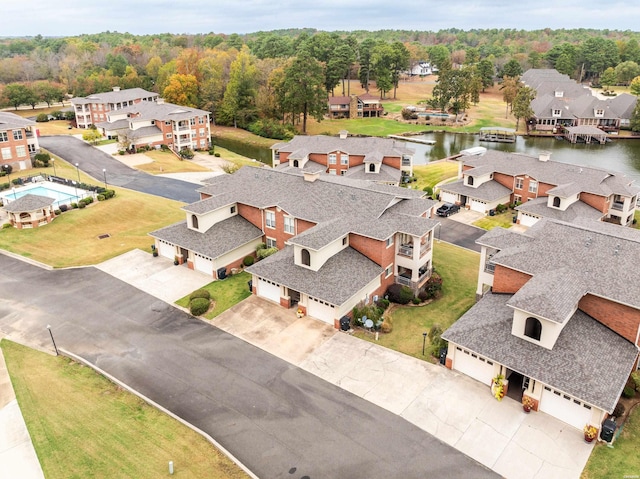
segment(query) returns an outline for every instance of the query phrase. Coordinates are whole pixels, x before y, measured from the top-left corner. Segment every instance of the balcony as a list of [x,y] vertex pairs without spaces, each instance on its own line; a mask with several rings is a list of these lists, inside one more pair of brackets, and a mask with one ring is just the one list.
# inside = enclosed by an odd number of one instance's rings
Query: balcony
[[173,130],[174,132],[181,131],[189,131],[191,129],[190,126],[182,126],[176,127],[174,126]]
[[485,264],[484,268],[484,272],[492,274],[494,274],[495,270],[495,265],[493,262],[489,261],[488,260]]
[[399,255],[411,258],[413,257],[413,245],[409,244],[404,244],[399,247],[398,253]]
[[395,278],[395,282],[399,284],[407,286],[411,288],[416,292],[423,284],[425,280],[431,276],[432,270],[427,264],[422,267],[418,269],[418,277],[417,281],[412,281],[413,271],[409,269],[405,269]]
[[624,202],[620,202],[614,201],[611,207],[612,209],[616,210],[620,210],[620,211],[624,210]]

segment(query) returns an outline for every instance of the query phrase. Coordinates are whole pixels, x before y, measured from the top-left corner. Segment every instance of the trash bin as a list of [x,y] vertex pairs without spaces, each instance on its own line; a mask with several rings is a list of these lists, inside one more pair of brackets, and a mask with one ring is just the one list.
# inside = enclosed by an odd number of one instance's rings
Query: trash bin
[[490,209],[489,212],[489,216],[495,216],[495,211],[494,209]]
[[446,365],[446,358],[448,349],[446,348],[441,348],[439,352],[439,361],[441,365]]
[[252,280],[249,280],[247,284],[248,284],[248,288],[250,293],[254,292],[252,290]]
[[606,419],[602,425],[600,434],[600,438],[604,441],[610,443],[612,442],[613,438],[617,425],[615,421],[611,419]]
[[512,221],[514,224],[517,223],[517,215],[515,215],[512,217]]
[[348,331],[350,328],[350,318],[347,316],[343,316],[340,320],[340,329],[343,331]]

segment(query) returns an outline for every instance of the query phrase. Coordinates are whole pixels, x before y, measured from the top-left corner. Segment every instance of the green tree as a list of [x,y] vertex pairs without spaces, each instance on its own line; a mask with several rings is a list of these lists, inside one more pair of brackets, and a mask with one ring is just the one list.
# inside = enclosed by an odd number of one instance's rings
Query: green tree
[[198,84],[195,76],[176,73],[169,78],[169,81],[163,92],[163,96],[165,100],[171,103],[195,108],[199,105],[198,92]]
[[82,136],[83,140],[84,140],[94,145],[96,145],[99,140],[102,136],[98,130],[94,127],[95,128],[90,128],[83,132]]
[[448,48],[443,45],[435,45],[429,48],[429,59],[432,65],[434,65],[441,70],[446,67],[444,65],[450,61],[450,52]]
[[619,62],[619,54],[616,44],[611,40],[600,37],[592,37],[584,41],[581,47],[583,66],[584,64],[584,71],[587,77],[598,76],[608,67],[615,67]]
[[519,77],[523,72],[521,67],[517,60],[511,59],[503,66],[502,71],[502,77]]
[[640,101],[637,101],[632,116],[630,120],[630,126],[632,131],[635,132],[640,132]]
[[481,80],[482,84],[482,91],[484,92],[487,87],[493,86],[494,82],[494,77],[495,71],[493,63],[487,59],[483,59],[478,63],[477,68],[477,73]]
[[327,97],[324,85],[324,76],[322,64],[305,51],[301,51],[285,69],[282,87],[283,110],[291,113],[294,118],[300,115],[303,117],[302,130],[306,134],[307,120],[308,116],[314,117],[317,121],[321,121],[327,107]]
[[472,93],[471,70],[467,69],[457,69],[447,68],[439,72],[439,76],[433,91],[433,99],[434,103],[443,113],[450,105],[456,115],[460,112],[468,108]]
[[577,67],[575,61],[569,54],[563,53],[558,58],[555,64],[555,69],[559,72],[571,76],[575,73]]
[[391,46],[391,52],[392,54],[389,62],[389,66],[394,90],[393,97],[395,99],[397,98],[396,94],[400,78],[401,73],[409,68],[410,60],[410,53],[403,43],[396,41]]
[[506,107],[505,118],[509,117],[508,116],[509,106],[512,106],[518,92],[519,82],[518,78],[514,77],[505,76],[502,85],[500,89],[503,91],[503,99],[506,103]]
[[640,76],[638,76],[632,80],[630,84],[630,89],[631,93],[637,96],[640,96]]
[[386,97],[386,93],[390,91],[393,86],[393,75],[391,67],[393,55],[394,55],[392,48],[388,43],[380,43],[374,48],[372,58],[373,71],[375,78],[377,87],[380,92],[380,97],[381,99]]
[[534,112],[531,107],[531,102],[536,98],[536,91],[532,88],[525,86],[518,87],[517,93],[513,101],[513,106],[512,110],[516,119],[516,131],[519,126],[519,121],[521,118],[526,120],[534,116]]
[[535,51],[531,51],[528,55],[528,62],[530,66],[530,68],[535,69],[539,69],[542,64],[542,59],[543,61],[542,55],[538,52],[534,50]]
[[635,38],[631,38],[626,44],[624,50],[624,54],[620,56],[623,61],[632,61],[640,64],[640,46],[638,42]]
[[600,82],[604,88],[609,88],[617,82],[617,77],[615,69],[609,66],[602,74],[600,78]]
[[48,106],[51,107],[51,103],[64,99],[65,91],[62,85],[57,85],[52,83],[48,81],[40,81],[33,84],[33,90],[38,99],[47,103]]
[[358,56],[359,70],[358,74],[361,86],[365,89],[368,94],[369,91],[369,82],[373,75],[373,52],[376,45],[376,41],[370,38],[368,38],[358,45]]
[[106,65],[107,69],[111,70],[112,74],[118,77],[122,77],[125,73],[128,63],[126,59],[122,54],[114,55],[112,53],[108,53],[106,59]]
[[7,103],[11,105],[17,110],[20,105],[24,105],[31,104],[33,97],[35,96],[32,89],[31,89],[25,85],[17,83],[13,83],[5,86],[3,94],[5,99]]
[[231,63],[229,80],[226,87],[222,103],[220,115],[223,122],[230,123],[235,127],[245,128],[255,119],[256,113],[256,101],[258,74],[258,70],[255,64],[254,58],[249,52],[248,48],[245,45],[238,54],[235,60]]
[[640,66],[636,62],[632,61],[626,61],[619,64],[615,67],[615,73],[617,82],[622,84],[627,85],[636,77],[640,74]]

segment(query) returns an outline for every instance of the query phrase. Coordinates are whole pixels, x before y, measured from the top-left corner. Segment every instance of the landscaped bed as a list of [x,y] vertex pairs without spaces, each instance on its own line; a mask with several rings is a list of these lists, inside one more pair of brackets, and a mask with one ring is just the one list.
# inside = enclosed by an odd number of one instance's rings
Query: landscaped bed
[[[210,292],[212,308],[202,316],[207,319],[212,319],[246,298],[251,294],[248,288],[248,281],[251,280],[251,275],[245,272],[229,276],[226,279],[212,282],[202,288]],[[189,296],[185,296],[175,303],[181,306],[188,309],[190,300]]]

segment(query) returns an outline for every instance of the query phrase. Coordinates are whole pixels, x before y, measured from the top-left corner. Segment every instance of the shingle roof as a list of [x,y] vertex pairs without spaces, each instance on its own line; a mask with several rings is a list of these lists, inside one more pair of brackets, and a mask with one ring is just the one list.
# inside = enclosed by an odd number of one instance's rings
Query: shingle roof
[[10,202],[3,207],[8,212],[14,213],[25,212],[30,212],[51,205],[56,199],[46,196],[31,194],[27,194],[15,200]]
[[190,119],[196,116],[201,116],[209,114],[209,112],[194,108],[169,103],[145,102],[141,102],[116,111],[115,114],[138,114],[138,116],[129,118],[131,122],[154,120],[159,120],[163,121],[168,120],[185,120]]
[[414,150],[403,146],[399,141],[392,139],[369,137],[351,137],[343,138],[320,135],[313,136],[295,136],[289,143],[277,143],[270,148],[280,152],[296,152],[302,149],[311,153],[318,153],[327,154],[334,151],[339,151],[347,153],[351,155],[365,155],[372,152],[378,152],[386,156],[391,156],[398,157],[404,155],[413,155]]
[[76,97],[71,100],[73,105],[80,104],[101,103],[103,104],[125,102],[137,100],[143,98],[147,98],[151,97],[155,98],[159,97],[158,93],[150,92],[140,88],[132,88],[116,91],[112,91],[100,93],[92,94],[85,97]]
[[549,350],[510,334],[514,311],[507,305],[512,296],[488,293],[443,334],[443,338],[480,354],[524,375],[574,396],[594,406],[612,412],[630,373],[638,353],[634,345],[583,312],[578,310],[571,318],[561,332],[553,349]]
[[330,258],[317,272],[294,264],[294,249],[291,245],[245,269],[248,272],[275,282],[334,305],[340,305],[360,291],[363,286],[371,282],[385,270],[352,248],[347,248]]
[[186,222],[181,222],[149,233],[152,237],[160,239],[198,253],[211,259],[219,257],[251,241],[261,238],[263,234],[261,230],[243,218],[237,215],[215,224],[205,232],[195,231],[188,228]]
[[14,129],[21,129],[30,126],[37,124],[34,121],[26,119],[12,113],[0,111],[0,131],[4,131]]
[[131,131],[131,139],[139,139],[148,137],[153,136],[162,135],[162,131],[156,126],[145,126]]
[[465,195],[471,198],[489,202],[509,197],[512,191],[497,182],[493,180],[488,181],[476,187],[467,186],[463,183],[463,179],[455,182],[444,184],[439,187],[442,191]]
[[542,218],[549,218],[569,222],[573,222],[578,218],[584,218],[595,221],[600,220],[603,215],[600,211],[580,201],[574,202],[564,210],[547,206],[547,197],[541,197],[526,202],[516,207],[516,210]]

